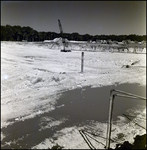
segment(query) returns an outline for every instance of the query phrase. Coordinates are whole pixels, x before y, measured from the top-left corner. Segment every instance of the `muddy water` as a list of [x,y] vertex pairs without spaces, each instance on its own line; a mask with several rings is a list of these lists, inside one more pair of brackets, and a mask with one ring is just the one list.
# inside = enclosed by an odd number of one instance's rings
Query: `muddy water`
[[[34,118],[16,122],[6,128],[2,128],[1,131],[5,136],[1,143],[1,149],[7,148],[11,148],[20,149],[20,148],[27,149],[32,147],[38,144],[47,138],[51,137],[54,138],[53,135],[58,131],[66,127],[69,127],[75,125],[86,124],[87,120],[92,120],[102,122],[107,122],[108,118],[109,99],[110,93],[110,89],[117,89],[141,96],[146,97],[146,87],[140,86],[137,84],[124,84],[116,86],[109,86],[97,88],[84,87],[79,89],[73,90],[63,93],[61,97],[57,100],[56,109],[51,112],[45,113],[39,116],[34,117]],[[114,104],[113,119],[116,120],[117,116],[121,116],[129,109],[135,108],[139,108],[139,106],[146,106],[146,101],[143,101],[131,99],[116,97]],[[60,124],[55,124],[52,126],[47,126],[53,122],[54,123],[59,120],[61,120],[64,118],[65,120]],[[51,118],[51,121],[44,120],[43,118]],[[46,126],[48,127],[41,130],[41,128]]]
[[[81,120],[85,121],[86,120],[96,120],[101,122],[104,121],[108,120],[109,99],[111,89],[117,89],[141,96],[146,97],[146,88],[138,85],[136,84],[121,84],[123,85],[113,86],[109,86],[97,88],[93,88],[87,87],[82,89],[78,89],[64,93],[58,102],[57,106],[64,106],[56,110],[56,115],[60,114],[70,116],[74,119],[81,121]],[[114,108],[113,119],[117,119],[115,118],[119,115],[122,115],[125,111],[138,105],[145,106],[145,101],[135,100],[133,99],[116,97],[115,100],[114,104]]]

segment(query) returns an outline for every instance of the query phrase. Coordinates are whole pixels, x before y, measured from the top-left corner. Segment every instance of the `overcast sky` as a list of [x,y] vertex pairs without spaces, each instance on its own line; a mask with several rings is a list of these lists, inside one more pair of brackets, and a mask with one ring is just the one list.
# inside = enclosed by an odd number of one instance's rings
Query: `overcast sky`
[[108,35],[112,34],[121,35],[127,34],[125,35],[133,34],[142,35],[146,35],[146,1],[19,1],[1,1],[1,25],[5,25],[7,24],[13,26],[13,25],[28,26],[32,27],[34,30],[41,31],[50,32],[48,31],[59,33],[58,19],[60,19],[63,28],[63,32],[68,33],[78,32],[80,34],[100,35],[103,34]]

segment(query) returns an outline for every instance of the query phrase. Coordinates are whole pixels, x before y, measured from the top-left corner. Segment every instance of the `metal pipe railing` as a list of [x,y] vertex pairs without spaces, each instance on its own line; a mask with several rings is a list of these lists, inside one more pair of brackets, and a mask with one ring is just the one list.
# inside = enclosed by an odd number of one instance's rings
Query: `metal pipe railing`
[[112,120],[112,116],[113,108],[113,102],[115,97],[116,96],[112,94],[112,91],[110,95],[110,99],[109,112],[109,118],[107,127],[107,131],[106,142],[106,149],[109,149],[110,145],[111,132],[112,122],[111,124]]
[[127,115],[123,114],[126,118],[134,123],[140,127],[146,130],[146,128],[140,125],[134,121],[131,120]]
[[[136,95],[122,91],[114,89],[111,89],[110,91],[110,95],[109,102],[110,100],[109,105],[109,115],[107,128],[106,143],[106,149],[109,149],[110,147],[111,132],[112,124],[113,107],[113,103],[114,103],[115,96],[123,97],[136,99],[141,100],[146,100],[146,98]],[[113,92],[115,92],[122,93],[120,94],[113,94]],[[122,94],[126,94],[124,95],[120,95]]]
[[126,92],[114,89],[111,90],[113,91],[127,95],[133,96],[138,98],[141,99],[146,100],[146,98],[133,94]]
[[96,149],[92,144],[88,138],[87,137],[82,130],[79,130],[80,133],[83,138],[91,150],[92,149]]

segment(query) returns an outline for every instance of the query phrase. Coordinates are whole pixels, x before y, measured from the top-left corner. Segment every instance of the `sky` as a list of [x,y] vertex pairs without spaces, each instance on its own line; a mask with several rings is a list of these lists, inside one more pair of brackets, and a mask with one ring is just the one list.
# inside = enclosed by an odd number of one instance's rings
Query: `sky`
[[24,26],[28,26],[38,31],[53,32],[60,33],[58,23],[58,19],[60,19],[64,33],[72,33],[76,32],[80,34],[101,35],[103,34],[108,35],[116,34],[114,35],[127,35],[131,34],[142,35],[146,35],[146,1],[1,1],[1,25],[5,25],[7,24],[12,26],[17,25]]

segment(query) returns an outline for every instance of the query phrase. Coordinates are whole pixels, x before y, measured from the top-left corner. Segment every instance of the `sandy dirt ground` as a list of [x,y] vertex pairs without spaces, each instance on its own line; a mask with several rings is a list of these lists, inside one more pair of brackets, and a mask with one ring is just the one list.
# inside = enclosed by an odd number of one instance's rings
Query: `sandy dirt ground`
[[[55,109],[56,100],[61,96],[62,92],[78,88],[82,88],[86,86],[97,87],[125,83],[137,83],[143,86],[146,86],[146,54],[123,53],[101,52],[96,52],[84,51],[84,70],[81,74],[81,50],[76,51],[76,47],[72,52],[67,53],[61,52],[58,48],[54,49],[50,49],[46,46],[40,46],[32,42],[6,42],[2,41],[1,44],[1,128],[5,128],[17,121],[25,120]],[[59,138],[53,142],[53,139],[46,139],[39,144],[31,148],[46,148],[51,147],[57,143],[65,148],[89,148],[81,136],[78,131],[76,126],[63,129],[58,133],[57,132]],[[119,127],[119,122],[116,126],[116,134],[121,130],[125,130],[128,136],[124,139],[129,139],[132,135],[141,134],[145,132],[138,129],[136,133],[129,134],[130,128],[126,125]],[[98,126],[102,129],[103,127],[103,137],[106,133],[106,123],[93,122],[93,127]],[[98,148],[104,148],[103,144],[99,143]],[[146,115],[146,108],[144,108],[142,115]],[[59,124],[65,120],[57,121],[53,123]],[[131,65],[134,61],[138,61],[138,63]],[[1,134],[3,139],[5,138],[5,134]],[[126,68],[125,65],[129,65],[129,68]],[[98,139],[101,143],[103,140]],[[133,127],[133,131],[137,128]],[[82,127],[78,129],[84,129]]]

